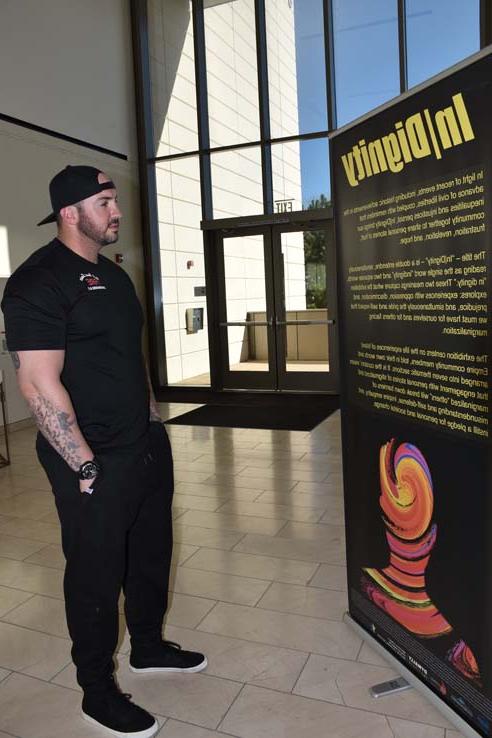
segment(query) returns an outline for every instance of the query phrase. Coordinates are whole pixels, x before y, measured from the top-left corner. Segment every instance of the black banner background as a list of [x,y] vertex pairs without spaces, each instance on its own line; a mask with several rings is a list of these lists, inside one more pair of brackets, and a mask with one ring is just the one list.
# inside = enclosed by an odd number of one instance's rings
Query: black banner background
[[[486,368],[490,368],[490,225],[491,221],[490,176],[492,169],[492,56],[485,56],[332,138],[332,165],[338,272],[343,445],[349,599],[350,615],[408,667],[481,735],[492,736],[491,560],[492,520],[490,505],[490,440],[471,431],[471,420],[460,429],[376,407],[360,389],[362,384],[355,361],[361,345],[386,345],[488,356]],[[415,635],[367,595],[363,569],[383,570],[390,563],[385,521],[381,509],[380,449],[394,438],[392,461],[399,444],[412,444],[423,456],[431,473],[433,491],[432,524],[437,525],[437,535],[425,573],[425,591],[438,611],[452,627],[451,633],[434,637]],[[352,267],[410,260],[423,263],[428,256],[455,255],[454,265],[460,263],[462,254],[486,250],[487,336],[443,335],[442,324],[391,320],[369,320],[367,311],[353,309],[353,296],[347,282]],[[392,195],[481,169],[484,173],[485,229],[483,233],[402,244],[398,235],[360,240],[355,217],[346,215],[371,201],[384,200]],[[442,151],[442,159],[430,155],[407,163],[399,173],[385,171],[362,179],[357,186],[350,186],[341,158],[363,139],[367,144],[395,130],[395,123],[428,109],[432,115],[449,107],[453,96],[462,93],[475,138]],[[464,641],[474,654],[480,673],[480,682],[469,678],[450,661],[448,654],[457,640]]]

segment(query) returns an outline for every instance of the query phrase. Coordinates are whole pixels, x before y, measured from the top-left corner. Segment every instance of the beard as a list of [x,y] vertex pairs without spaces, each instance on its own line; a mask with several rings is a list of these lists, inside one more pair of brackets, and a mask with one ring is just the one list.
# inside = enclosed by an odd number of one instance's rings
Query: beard
[[101,246],[109,245],[117,242],[118,238],[118,232],[109,232],[109,226],[105,230],[98,227],[81,207],[79,210],[79,217],[78,230],[84,235],[92,240],[96,243]]

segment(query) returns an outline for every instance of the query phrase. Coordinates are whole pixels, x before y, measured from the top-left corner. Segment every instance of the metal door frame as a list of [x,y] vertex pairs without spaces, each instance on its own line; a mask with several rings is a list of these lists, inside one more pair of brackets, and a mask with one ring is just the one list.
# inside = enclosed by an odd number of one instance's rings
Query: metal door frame
[[[226,227],[207,229],[213,238],[211,245],[214,255],[214,289],[206,289],[210,298],[213,293],[216,299],[217,330],[212,332],[217,341],[217,378],[213,383],[217,390],[251,390],[272,392],[327,393],[337,393],[339,376],[338,369],[338,341],[336,321],[336,270],[334,236],[327,239],[326,268],[327,282],[327,307],[330,315],[329,328],[329,372],[287,372],[285,364],[286,349],[285,336],[281,328],[285,321],[278,321],[277,315],[284,290],[281,268],[281,234],[285,232],[302,232],[308,230],[331,230],[334,235],[334,224],[330,217],[323,220],[316,218],[298,223],[253,224],[233,227],[232,223]],[[253,321],[227,321],[227,315],[224,252],[224,239],[258,235],[263,236],[265,278],[266,320],[263,324],[267,329],[269,371],[229,370],[229,351],[227,331],[229,326],[251,326]],[[305,321],[288,321],[296,324]],[[309,320],[310,324],[319,322]]]
[[[272,226],[272,247],[274,263],[274,272],[275,308],[273,316],[277,345],[277,387],[279,391],[292,390],[315,392],[338,392],[338,362],[337,309],[336,256],[335,252],[333,219],[322,223],[318,222],[299,224]],[[287,320],[284,314],[279,322],[278,317],[284,310],[283,304],[285,295],[283,273],[281,237],[283,233],[313,231],[327,231],[326,268],[326,285],[328,320]],[[285,328],[290,325],[320,325],[326,325],[328,329],[328,362],[331,369],[327,372],[314,372],[286,371],[287,342]]]

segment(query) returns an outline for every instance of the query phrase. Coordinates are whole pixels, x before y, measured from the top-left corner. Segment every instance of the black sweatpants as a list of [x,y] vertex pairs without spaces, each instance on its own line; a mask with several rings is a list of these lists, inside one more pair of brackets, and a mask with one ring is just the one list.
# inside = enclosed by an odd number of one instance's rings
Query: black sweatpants
[[113,450],[97,454],[103,465],[102,477],[96,479],[92,495],[80,492],[78,476],[39,433],[36,446],[39,458],[51,483],[61,524],[63,549],[66,560],[64,583],[65,603],[68,628],[73,643],[72,657],[77,669],[77,679],[83,690],[89,692],[103,690],[113,670],[113,655],[117,645],[118,631],[118,601],[122,586],[125,594],[125,613],[133,649],[160,638],[163,618],[167,608],[169,575],[172,552],[172,521],[173,471],[171,450],[165,427],[158,423],[151,423],[145,444],[139,451]]

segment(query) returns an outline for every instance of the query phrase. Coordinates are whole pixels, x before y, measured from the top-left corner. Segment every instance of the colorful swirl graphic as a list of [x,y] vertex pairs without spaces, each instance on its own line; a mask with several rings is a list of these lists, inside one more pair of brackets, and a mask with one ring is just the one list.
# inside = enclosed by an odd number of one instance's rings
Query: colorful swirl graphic
[[449,651],[447,655],[448,660],[464,675],[470,679],[479,679],[479,671],[477,662],[473,653],[463,640],[459,640]]
[[[380,502],[390,555],[389,565],[383,569],[365,568],[362,580],[363,591],[375,604],[412,633],[423,638],[434,638],[451,634],[452,627],[430,598],[426,590],[425,572],[437,537],[437,527],[432,521],[434,501],[432,478],[426,461],[418,448],[408,443],[403,443],[395,449],[394,439],[380,449],[380,475],[381,491]],[[478,681],[480,677],[476,660],[471,649],[460,639],[447,653],[448,660],[467,678]]]

